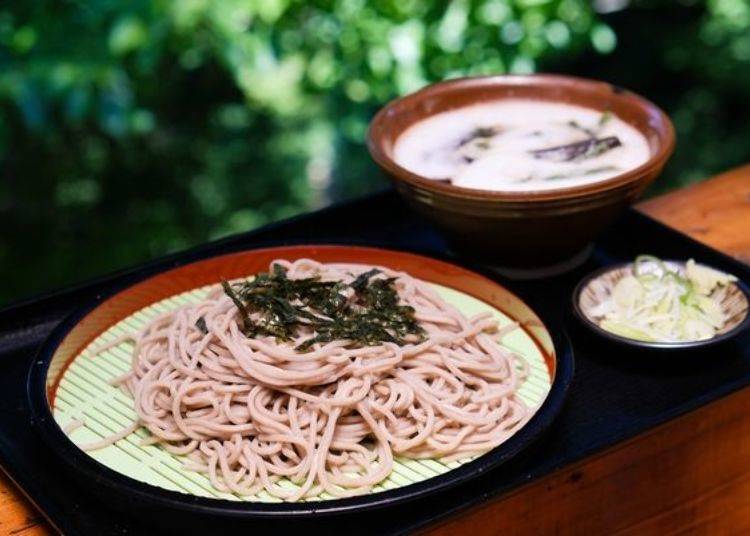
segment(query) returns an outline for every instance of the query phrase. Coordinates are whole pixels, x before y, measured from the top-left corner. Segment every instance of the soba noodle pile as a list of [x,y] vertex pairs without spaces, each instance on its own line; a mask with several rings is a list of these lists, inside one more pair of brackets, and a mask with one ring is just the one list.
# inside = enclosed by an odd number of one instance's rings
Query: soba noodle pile
[[[207,474],[215,489],[247,496],[263,491],[289,502],[326,492],[337,497],[365,493],[390,475],[396,456],[411,458],[460,459],[488,451],[504,441],[525,423],[530,413],[516,392],[527,373],[526,362],[498,344],[498,325],[488,312],[469,319],[438,296],[427,284],[404,273],[382,268],[378,277],[392,277],[400,300],[415,309],[415,318],[425,330],[424,340],[400,346],[392,342],[360,347],[347,339],[315,344],[305,353],[296,348],[315,333],[302,328],[293,341],[282,342],[272,337],[249,338],[241,332],[241,314],[219,285],[204,301],[158,316],[133,338],[132,371],[115,381],[132,395],[139,421],[115,436],[82,447],[89,449],[102,448],[144,426],[151,434],[145,441],[186,457],[186,468]],[[320,277],[321,281],[351,281],[373,267],[353,264],[322,264],[306,259],[293,262],[273,261],[287,269],[288,279]]]

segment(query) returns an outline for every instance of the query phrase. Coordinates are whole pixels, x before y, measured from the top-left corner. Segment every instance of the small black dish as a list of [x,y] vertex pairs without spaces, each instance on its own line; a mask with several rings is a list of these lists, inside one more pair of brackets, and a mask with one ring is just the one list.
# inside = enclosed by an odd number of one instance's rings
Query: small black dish
[[[725,329],[712,338],[694,341],[672,342],[645,341],[626,337],[608,331],[602,328],[584,312],[581,302],[582,296],[592,282],[603,279],[610,279],[606,284],[613,284],[619,279],[618,274],[632,271],[632,262],[603,267],[585,276],[576,286],[572,295],[572,310],[577,320],[588,330],[604,341],[627,347],[658,352],[692,351],[723,344],[739,335],[747,329],[750,324],[750,314],[748,314],[748,304],[750,304],[750,287],[741,281],[732,282],[727,286],[737,302]],[[684,266],[684,261],[667,260],[662,261],[669,266]]]

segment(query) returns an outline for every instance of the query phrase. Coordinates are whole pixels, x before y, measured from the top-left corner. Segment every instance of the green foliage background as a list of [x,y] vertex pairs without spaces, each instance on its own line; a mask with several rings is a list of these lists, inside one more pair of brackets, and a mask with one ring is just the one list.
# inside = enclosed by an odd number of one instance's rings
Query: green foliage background
[[470,74],[557,71],[607,79],[646,94],[670,112],[679,131],[678,152],[655,190],[673,188],[750,159],[750,106],[750,4],[745,0],[626,1],[605,0],[403,0],[6,0],[0,7],[0,230],[0,303],[56,287],[210,239],[245,230],[385,185],[362,144],[369,117],[386,101],[436,80]]

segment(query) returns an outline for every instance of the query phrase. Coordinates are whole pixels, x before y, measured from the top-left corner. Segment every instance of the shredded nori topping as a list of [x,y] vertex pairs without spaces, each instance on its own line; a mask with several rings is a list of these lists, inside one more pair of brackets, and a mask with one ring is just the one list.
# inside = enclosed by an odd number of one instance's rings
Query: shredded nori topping
[[[339,281],[321,281],[319,277],[299,279],[289,279],[282,265],[275,264],[271,273],[260,273],[254,279],[231,285],[224,280],[222,284],[224,291],[240,312],[243,332],[248,337],[273,336],[282,341],[291,340],[302,326],[312,327],[316,335],[297,347],[296,351],[306,351],[315,343],[337,340],[349,340],[358,345],[367,346],[390,342],[400,345],[424,340],[425,332],[416,320],[412,306],[401,305],[394,284],[395,278],[376,277],[381,273],[377,268],[359,275],[349,284]],[[256,322],[251,317],[252,313],[256,314]]]

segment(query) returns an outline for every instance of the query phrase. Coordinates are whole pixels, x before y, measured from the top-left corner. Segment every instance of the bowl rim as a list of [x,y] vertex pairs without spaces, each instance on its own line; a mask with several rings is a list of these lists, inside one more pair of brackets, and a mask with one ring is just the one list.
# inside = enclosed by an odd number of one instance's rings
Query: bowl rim
[[[371,121],[366,136],[366,143],[371,156],[381,168],[388,172],[393,179],[420,188],[458,198],[495,201],[536,201],[570,199],[615,190],[656,174],[664,165],[673,152],[676,144],[674,126],[665,112],[651,101],[631,91],[610,83],[576,76],[544,73],[527,74],[508,74],[462,77],[434,83],[412,93],[390,101],[377,112]],[[663,132],[658,131],[659,146],[645,163],[607,179],[589,184],[554,189],[530,191],[498,191],[461,187],[445,182],[426,178],[399,165],[386,151],[383,146],[384,137],[382,132],[391,111],[443,92],[458,91],[468,88],[486,87],[491,88],[524,86],[577,88],[590,91],[604,90],[612,92],[613,98],[629,100],[655,118],[663,128]]]
[[[571,296],[572,302],[572,309],[574,314],[583,325],[598,335],[615,342],[627,345],[646,349],[667,350],[675,350],[705,347],[721,343],[739,335],[750,326],[750,307],[746,310],[744,318],[732,329],[722,334],[707,339],[692,341],[671,342],[657,341],[643,341],[622,336],[603,329],[590,318],[580,307],[580,296],[588,284],[595,279],[609,272],[633,266],[633,260],[604,266],[585,275],[576,285]],[[737,281],[731,282],[742,292],[750,306],[750,289],[739,277]],[[671,259],[660,259],[665,263],[684,266],[687,261]],[[712,268],[712,266],[700,263]]]

